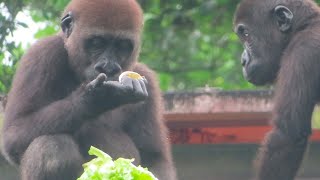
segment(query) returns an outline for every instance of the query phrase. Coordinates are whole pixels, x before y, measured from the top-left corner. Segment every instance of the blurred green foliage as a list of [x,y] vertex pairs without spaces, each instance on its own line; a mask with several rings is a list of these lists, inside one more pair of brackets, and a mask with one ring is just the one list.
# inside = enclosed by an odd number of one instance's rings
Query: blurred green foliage
[[[254,87],[245,81],[242,76],[239,60],[242,51],[242,47],[232,29],[232,24],[233,14],[239,0],[186,0],[182,1],[176,0],[138,0],[145,12],[145,26],[143,38],[142,50],[140,60],[156,70],[158,74],[162,90],[171,90],[192,89],[206,87],[217,87],[225,89],[249,89]],[[6,93],[10,86],[12,77],[17,63],[24,51],[20,44],[14,42],[10,42],[6,37],[15,30],[19,26],[25,27],[29,26],[23,22],[16,21],[16,16],[20,11],[25,10],[29,11],[32,17],[35,22],[44,22],[47,24],[45,28],[40,30],[36,33],[35,38],[41,38],[56,33],[59,29],[60,14],[65,6],[70,1],[66,0],[50,0],[46,1],[38,0],[0,0],[0,53],[0,86],[0,93]]]
[[237,1],[231,0],[209,0],[205,1],[149,1],[141,2],[145,11],[146,19],[143,46],[141,56],[141,60],[156,70],[159,74],[162,89],[188,89],[207,86],[212,87],[218,87],[226,89],[237,88],[248,88],[252,87],[242,78],[240,64],[238,61],[242,48],[236,36],[232,31],[232,23],[233,13],[237,5]]
[[[230,0],[188,0],[184,1],[162,0],[139,0],[140,3],[145,13],[145,26],[140,61],[144,62],[157,71],[162,89],[167,90],[191,89],[208,86],[211,87],[220,87],[225,89],[238,88],[253,88],[242,77],[240,64],[238,60],[242,50],[237,38],[232,31],[232,19],[234,11],[238,1]],[[0,26],[1,33],[0,44],[0,52],[8,52],[6,62],[4,64],[4,53],[0,54],[0,92],[6,93],[10,85],[17,61],[24,52],[20,45],[13,42],[6,41],[6,37],[19,26],[27,27],[28,25],[21,22],[17,22],[15,18],[18,12],[25,9],[29,11],[32,17],[35,22],[46,22],[47,26],[36,33],[35,38],[41,38],[56,33],[59,29],[60,13],[68,2],[68,0],[51,0],[47,1],[35,0],[6,0],[0,3],[0,11],[9,11],[7,16],[0,14],[0,22],[5,22],[3,26]]]
[[316,106],[314,112],[313,111],[312,122],[312,127],[315,129],[320,129],[320,106]]

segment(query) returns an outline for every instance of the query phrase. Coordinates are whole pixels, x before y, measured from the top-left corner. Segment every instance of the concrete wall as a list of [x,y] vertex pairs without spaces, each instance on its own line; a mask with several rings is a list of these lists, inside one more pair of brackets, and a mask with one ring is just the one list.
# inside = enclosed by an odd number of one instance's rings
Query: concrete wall
[[[254,144],[212,144],[210,145],[174,145],[172,151],[178,174],[180,180],[248,180],[252,175],[252,162],[257,151],[258,145]],[[269,100],[273,93],[268,91],[256,92],[247,91],[243,92],[204,91],[199,92],[185,93],[167,93],[165,99],[166,113],[176,113],[193,112],[197,113],[206,112],[217,112],[224,111],[228,112],[239,111],[270,111],[273,103]],[[310,147],[307,153],[297,180],[313,180],[320,179],[320,173],[319,169],[320,161],[320,144],[314,143]],[[18,171],[14,168],[9,166],[0,154],[0,180],[18,180]],[[1,126],[1,105],[0,107],[0,128]]]
[[[258,146],[253,144],[229,145],[184,145],[174,146],[173,153],[176,164],[179,177],[180,180],[249,180],[253,173],[252,162],[255,156]],[[297,180],[320,180],[320,175],[319,167],[320,163],[320,144],[311,144],[307,153],[298,177]]]
[[[177,169],[178,175],[180,180],[248,180],[252,175],[252,160],[254,159],[258,146],[250,144],[243,144],[241,145],[177,145],[173,146],[173,155]],[[311,144],[304,161],[297,180],[320,180],[320,175],[319,167],[320,163],[320,144]],[[18,180],[18,171],[7,164],[0,157],[0,180]]]

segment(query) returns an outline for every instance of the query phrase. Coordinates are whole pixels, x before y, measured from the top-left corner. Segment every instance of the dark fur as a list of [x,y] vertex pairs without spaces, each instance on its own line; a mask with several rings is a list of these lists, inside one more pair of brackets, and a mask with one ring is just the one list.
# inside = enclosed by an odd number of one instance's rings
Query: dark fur
[[[245,77],[254,84],[259,85],[270,83],[276,83],[275,96],[275,106],[273,112],[273,129],[267,136],[261,147],[257,160],[257,169],[258,167],[257,179],[262,180],[290,180],[294,179],[302,160],[311,131],[311,117],[315,104],[319,101],[320,87],[320,9],[313,1],[307,0],[270,0],[266,1],[254,0],[243,0],[240,4],[235,15],[234,27],[244,45],[245,49],[242,58],[243,69]],[[239,28],[242,24],[246,29],[243,34],[243,29]]]
[[[135,163],[149,168],[159,179],[168,180],[176,179],[165,126],[162,117],[162,100],[155,74],[146,66],[137,62],[140,44],[140,34],[142,30],[142,13],[138,4],[132,0],[104,0],[98,1],[82,0],[74,0],[68,5],[64,16],[71,10],[73,18],[73,23],[69,28],[68,24],[63,24],[64,32],[41,40],[31,47],[21,60],[10,91],[5,111],[5,118],[3,130],[3,151],[6,158],[12,163],[20,167],[22,180],[66,180],[77,179],[83,170],[81,165],[92,158],[87,153],[91,144],[105,151],[113,157],[135,158]],[[90,38],[93,34],[102,38],[109,37],[113,38],[112,43],[124,38],[132,41],[134,47],[131,54],[112,54],[117,50],[113,44],[109,48],[95,49],[90,53],[82,47],[86,44],[85,39]],[[148,82],[133,80],[123,84],[114,81],[121,72],[126,70],[133,70],[145,76]],[[96,86],[99,73],[108,74],[103,84]],[[107,62],[96,72],[94,66],[102,62]],[[106,49],[111,49],[110,54],[102,53]],[[147,87],[147,93],[143,90],[143,86]],[[124,62],[118,62],[122,58]]]

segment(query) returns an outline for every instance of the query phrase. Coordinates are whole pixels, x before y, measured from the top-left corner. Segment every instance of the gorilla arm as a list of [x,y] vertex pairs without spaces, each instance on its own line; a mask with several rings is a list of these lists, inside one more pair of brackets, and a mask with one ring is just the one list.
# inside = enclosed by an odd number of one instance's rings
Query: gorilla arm
[[142,64],[138,63],[133,71],[135,71],[144,76],[145,76],[148,81],[147,88],[149,94],[148,98],[144,102],[137,104],[133,111],[128,113],[129,117],[126,128],[127,132],[134,142],[139,150],[141,158],[141,162],[143,167],[147,167],[152,172],[160,179],[169,180],[175,180],[176,178],[175,169],[172,160],[169,141],[167,135],[165,123],[162,118],[163,114],[163,109],[161,93],[156,80],[154,74],[149,68]]
[[[300,53],[287,53],[288,56],[283,60],[279,74],[279,78],[277,83],[274,112],[273,117],[273,122],[275,126],[263,143],[258,160],[258,180],[289,180],[293,179],[301,163],[307,144],[308,138],[311,133],[311,118],[314,107],[319,98],[318,93],[320,89],[319,84],[320,76],[319,67],[320,63],[318,58],[320,55],[318,51],[314,51],[314,44],[319,44],[311,39],[305,33],[304,38],[298,37],[305,42],[295,43],[297,47],[288,47],[289,52],[302,52]],[[304,47],[300,45],[304,43]]]
[[54,36],[45,39],[34,45],[22,59],[14,80],[12,88],[10,92],[7,106],[5,112],[5,119],[3,131],[3,135],[4,151],[8,159],[17,164],[19,164],[20,159],[25,150],[34,139],[42,135],[52,134],[71,133],[79,128],[83,121],[94,117],[107,110],[112,109],[122,104],[133,103],[144,99],[147,96],[145,92],[138,92],[116,82],[105,82],[105,75],[100,75],[87,85],[84,85],[74,78],[73,71],[69,68],[67,52],[64,48],[64,41],[58,36]]

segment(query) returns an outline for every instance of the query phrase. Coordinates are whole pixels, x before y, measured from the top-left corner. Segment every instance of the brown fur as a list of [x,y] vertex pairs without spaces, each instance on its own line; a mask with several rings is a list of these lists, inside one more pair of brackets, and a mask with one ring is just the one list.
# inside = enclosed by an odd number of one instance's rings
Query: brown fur
[[[91,145],[102,149],[113,157],[135,158],[135,163],[147,167],[161,180],[172,180],[176,179],[175,171],[170,152],[170,145],[167,139],[167,132],[162,117],[162,100],[155,74],[146,66],[137,62],[140,45],[140,35],[143,21],[142,12],[138,4],[132,0],[73,0],[67,7],[66,12],[72,11],[74,18],[74,24],[71,35],[68,37],[64,32],[41,40],[31,47],[21,60],[10,91],[5,111],[5,118],[3,130],[3,152],[7,160],[21,168],[21,180],[65,180],[76,179],[82,172],[82,164],[92,158],[86,153]],[[134,48],[132,53],[124,63],[112,62],[121,65],[121,71],[133,70],[145,76],[148,81],[147,85],[148,97],[142,96],[128,100],[140,92],[125,91],[102,94],[105,99],[94,99],[95,95],[88,90],[88,85],[95,80],[86,77],[84,73],[87,69],[94,71],[93,62],[105,60],[103,55],[97,60],[88,55],[83,47],[84,40],[92,35],[111,36],[116,38],[127,38],[133,41]],[[112,88],[124,89],[126,85],[118,85]],[[130,94],[121,95],[122,92]],[[118,74],[114,74],[116,79]]]
[[[256,163],[258,171],[256,179],[263,180],[293,180],[301,164],[303,157],[311,131],[311,117],[315,104],[319,101],[320,89],[320,53],[319,49],[320,45],[320,9],[312,0],[272,0],[268,1],[250,0],[243,0],[238,7],[235,17],[235,29],[245,47],[245,51],[242,57],[242,61],[245,77],[254,84],[261,85],[268,83],[276,83],[274,103],[275,104],[272,121],[274,127],[263,142]],[[277,17],[276,11],[276,6],[287,12]],[[239,29],[239,25],[248,30],[248,36],[243,36],[243,29]],[[292,20],[290,15],[292,13]],[[285,18],[285,20],[278,21]]]

